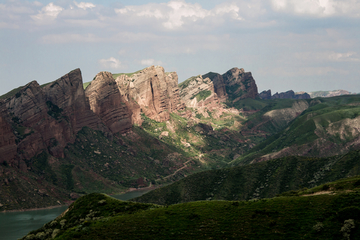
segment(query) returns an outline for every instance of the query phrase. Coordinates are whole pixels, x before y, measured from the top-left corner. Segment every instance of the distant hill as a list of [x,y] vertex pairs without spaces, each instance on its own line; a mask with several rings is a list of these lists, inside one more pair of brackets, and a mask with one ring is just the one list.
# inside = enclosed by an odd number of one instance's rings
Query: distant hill
[[172,184],[152,191],[133,200],[139,202],[167,205],[185,202],[204,200],[248,200],[262,198],[270,198],[287,191],[314,187],[318,185],[337,180],[346,177],[360,175],[360,151],[354,151],[342,156],[337,156],[326,158],[286,157],[248,165],[236,167],[207,171],[194,174]]
[[259,126],[258,131],[268,131],[279,122],[284,128],[262,142],[248,152],[232,162],[234,165],[267,160],[280,157],[293,155],[315,157],[322,157],[345,153],[352,149],[360,149],[360,95],[346,95],[337,97],[327,98],[302,100],[304,105],[305,101],[308,107],[299,115],[288,121],[288,126],[284,121],[291,113],[290,108],[286,113],[285,108],[267,111],[264,113],[260,112],[253,115],[244,125],[249,127],[254,131],[254,125]]
[[354,94],[346,90],[334,90],[332,91],[322,91],[308,92],[311,98],[322,97],[331,97],[345,95],[347,95]]

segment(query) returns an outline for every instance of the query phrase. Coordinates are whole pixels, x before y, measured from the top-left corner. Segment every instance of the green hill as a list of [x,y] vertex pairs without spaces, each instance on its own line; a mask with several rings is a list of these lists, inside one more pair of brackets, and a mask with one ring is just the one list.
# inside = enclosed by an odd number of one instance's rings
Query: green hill
[[351,176],[360,175],[360,151],[354,151],[345,155],[326,158],[286,157],[248,165],[202,172],[194,174],[172,184],[152,191],[140,197],[134,199],[134,201],[161,204],[172,204],[203,200],[247,200],[274,197],[278,194],[288,191],[306,188],[311,188],[332,181]]
[[66,212],[53,221],[46,224],[41,228],[28,234],[24,239],[45,239],[49,238],[56,239],[360,239],[360,197],[359,188],[360,178],[356,177],[317,187],[325,190],[319,191],[312,189],[317,194],[297,196],[284,196],[254,201],[203,201],[164,206],[119,201],[102,194],[92,194],[82,197],[72,204]]
[[[255,160],[265,160],[278,157],[293,155],[299,155],[315,157],[330,156],[345,153],[352,149],[359,149],[358,139],[360,136],[359,128],[360,104],[360,95],[351,95],[349,96],[344,96],[322,99],[307,100],[309,107],[287,125],[283,123],[279,128],[273,130],[273,135],[253,148],[247,153],[232,162],[232,165],[245,164],[249,163]],[[261,131],[267,131],[278,122],[277,117],[281,118],[282,115],[273,114],[273,118],[262,109],[260,113],[251,117],[245,125],[252,129],[254,125],[264,122],[257,129]],[[282,131],[275,132],[282,127]],[[268,122],[263,118],[267,117]]]

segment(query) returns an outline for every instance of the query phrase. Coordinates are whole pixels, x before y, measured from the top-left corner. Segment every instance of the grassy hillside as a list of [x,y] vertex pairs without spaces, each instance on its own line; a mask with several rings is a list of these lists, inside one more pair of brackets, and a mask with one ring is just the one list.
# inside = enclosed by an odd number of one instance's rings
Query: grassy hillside
[[204,200],[245,200],[274,197],[278,194],[288,191],[304,188],[310,188],[328,182],[337,180],[341,178],[358,175],[360,174],[360,151],[354,151],[345,155],[325,158],[287,157],[243,166],[207,171],[194,174],[172,184],[152,191],[133,200],[140,202],[149,202],[159,204],[173,204],[185,202]]
[[43,227],[27,235],[25,239],[44,239],[52,236],[55,239],[360,239],[360,199],[359,186],[360,178],[358,177],[319,187],[334,190],[346,186],[347,191],[337,190],[329,194],[319,194],[325,191],[317,192],[318,195],[285,196],[255,201],[203,201],[164,206],[119,201],[102,194],[91,194],[81,198],[71,205],[68,211]]
[[[270,137],[252,149],[246,154],[231,163],[234,165],[241,164],[246,164],[267,154],[277,152],[290,147],[286,154],[289,155],[324,156],[328,156],[345,153],[351,148],[351,142],[355,143],[359,136],[359,131],[355,131],[360,127],[357,120],[360,115],[360,96],[355,95],[344,96],[322,99],[307,100],[309,103],[309,108],[303,112],[300,116],[290,122],[286,128]],[[264,114],[259,113],[248,120],[247,125],[251,130],[255,124],[264,120]],[[266,131],[270,129],[269,126],[275,126],[275,124],[264,124],[258,129]],[[269,119],[268,122],[274,122],[274,119]],[[358,149],[358,145],[354,145],[355,149]],[[277,132],[275,127],[273,133]]]

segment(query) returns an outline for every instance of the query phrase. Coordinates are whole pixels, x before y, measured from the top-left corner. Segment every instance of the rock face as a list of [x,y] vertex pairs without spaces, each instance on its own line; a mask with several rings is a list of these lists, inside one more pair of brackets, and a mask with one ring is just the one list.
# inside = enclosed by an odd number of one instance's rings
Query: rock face
[[196,108],[203,107],[207,107],[211,108],[216,106],[219,102],[219,99],[215,91],[214,87],[214,83],[208,78],[203,78],[200,74],[199,76],[193,77],[187,80],[184,84],[180,85],[181,90],[180,91],[180,97],[185,101],[186,106]]
[[218,97],[220,101],[221,102],[225,102],[227,98],[226,87],[223,76],[217,73],[210,72],[210,73],[203,75],[203,79],[208,78],[212,80],[214,86],[214,90]]
[[[191,77],[179,85],[181,89],[180,95],[189,107],[205,107],[203,106],[211,107],[208,103],[219,103],[229,101],[234,103],[242,99],[249,98],[255,99],[258,95],[256,83],[250,72],[245,72],[244,69],[233,68],[222,75],[216,73],[210,72],[202,76]],[[206,98],[200,104],[199,100],[206,94]],[[212,108],[219,107],[214,105],[213,104]],[[208,90],[208,94],[204,93]]]
[[157,66],[152,66],[133,74],[127,74],[121,75],[116,78],[116,82],[119,88],[121,94],[127,103],[130,109],[133,113],[132,121],[139,124],[139,119],[140,111],[144,113],[148,117],[157,121],[165,121],[169,119],[171,112],[183,110],[185,106],[181,101],[179,95],[179,90],[177,84],[178,78],[176,73],[165,73],[164,68]]
[[[99,118],[91,111],[83,89],[81,73],[79,68],[65,75],[59,79],[42,87],[35,81],[29,83],[13,96],[6,100],[2,108],[2,116],[12,116],[7,118],[7,123],[3,123],[4,129],[10,129],[5,126],[11,126],[11,130],[15,136],[17,145],[15,150],[18,154],[16,162],[14,161],[19,167],[24,164],[23,160],[32,158],[43,150],[47,150],[51,154],[56,157],[64,157],[63,149],[69,143],[74,141],[76,134],[83,126],[87,126],[104,131],[108,131],[101,122]],[[0,149],[4,148],[4,144],[0,144]],[[14,149],[14,145],[10,143],[12,149]]]
[[266,99],[264,100],[271,99],[271,91],[269,88],[269,90],[261,92],[259,95],[260,100],[261,99]]
[[14,162],[17,154],[17,148],[15,140],[16,138],[12,130],[11,126],[7,120],[7,114],[4,102],[0,100],[0,164],[2,164],[5,162],[8,164]]
[[111,131],[113,133],[121,133],[126,132],[130,130],[132,126],[131,117],[132,114],[126,104],[125,101],[121,95],[120,92],[112,75],[110,72],[100,72],[86,89],[85,93],[87,98],[88,98],[91,110],[94,112]]
[[253,78],[251,72],[245,72],[243,68],[240,69],[236,68],[232,68],[224,74],[223,73],[223,77],[226,87],[228,96],[229,94],[235,103],[238,100],[247,98],[251,98],[255,99],[258,95],[258,91],[257,86],[254,79]]
[[276,92],[275,94],[271,96],[271,90],[267,90],[260,93],[259,96],[262,99],[300,99],[310,99],[310,95],[305,92],[303,92],[296,94],[295,93],[293,90],[290,90],[286,92],[282,92],[280,93]]

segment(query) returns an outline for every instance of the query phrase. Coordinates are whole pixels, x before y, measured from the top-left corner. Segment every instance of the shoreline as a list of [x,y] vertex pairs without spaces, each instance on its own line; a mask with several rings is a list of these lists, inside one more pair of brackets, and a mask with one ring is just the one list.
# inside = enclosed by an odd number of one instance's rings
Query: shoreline
[[[67,201],[67,203],[60,205],[51,206],[39,208],[21,209],[8,210],[0,211],[0,215],[2,213],[19,212],[23,212],[41,210],[45,210],[57,208],[63,207],[67,206],[67,207],[71,205],[74,201]],[[109,196],[125,194],[131,192],[141,191],[146,190],[153,190],[161,186],[158,186],[153,185],[151,186],[150,186],[142,188],[130,188],[123,192],[109,195]]]
[[70,206],[70,205],[73,201],[67,204],[53,206],[38,208],[23,209],[9,210],[1,211],[0,214],[2,213],[19,212],[35,211],[38,210],[45,210],[57,208],[68,206]]

